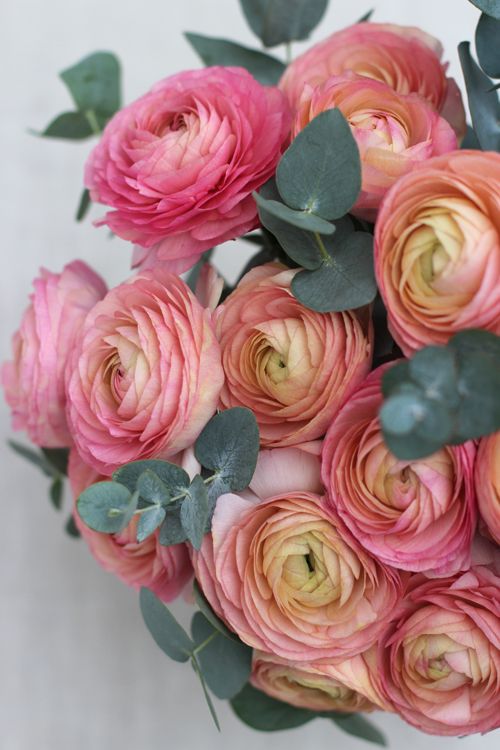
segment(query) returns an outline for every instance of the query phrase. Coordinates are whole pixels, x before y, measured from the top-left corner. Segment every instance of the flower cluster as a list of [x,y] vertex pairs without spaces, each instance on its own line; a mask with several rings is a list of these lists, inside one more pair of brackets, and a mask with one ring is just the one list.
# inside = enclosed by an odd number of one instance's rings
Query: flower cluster
[[[215,66],[170,76],[111,118],[86,165],[85,182],[92,200],[112,209],[98,222],[134,244],[135,276],[108,291],[103,281],[81,261],[71,263],[59,274],[43,271],[13,343],[13,356],[1,374],[15,429],[25,429],[35,446],[68,449],[75,522],[96,560],[131,586],[148,588],[165,603],[175,598],[194,576],[207,603],[226,628],[253,651],[250,685],[274,699],[313,712],[391,711],[428,733],[458,736],[499,727],[500,663],[500,433],[453,441],[428,455],[398,456],[387,447],[380,418],[385,378],[422,347],[447,344],[457,332],[474,327],[500,336],[500,153],[458,149],[465,132],[464,108],[456,82],[447,77],[439,42],[419,29],[363,22],[332,35],[289,64],[277,86],[262,85],[243,68]],[[274,176],[286,149],[330,109],[340,112],[359,153],[361,187],[344,225],[310,207],[268,201],[266,210],[286,224],[265,233],[258,259],[229,290],[210,264],[200,265],[195,291],[178,274],[194,266],[206,249],[260,227],[255,193]],[[120,481],[120,469],[167,461],[196,484],[214,484],[208,525],[199,546],[176,529],[164,537],[168,506],[196,496],[183,486],[172,491],[150,468],[141,475],[126,524],[114,533],[87,525],[76,502],[90,489]],[[381,359],[374,330],[374,295],[360,306],[338,305],[333,291],[329,310],[304,303],[297,291],[301,277],[340,267],[344,228],[355,242],[369,227],[374,222],[374,276],[392,340],[391,348]],[[255,472],[246,489],[216,473],[208,478],[196,442],[216,413],[236,408],[251,410],[259,430],[260,445]],[[300,248],[316,248],[301,269],[289,247],[298,237]],[[154,507],[156,525],[142,521]],[[406,384],[399,395],[411,397],[413,386]],[[422,374],[432,393],[432,372]]]

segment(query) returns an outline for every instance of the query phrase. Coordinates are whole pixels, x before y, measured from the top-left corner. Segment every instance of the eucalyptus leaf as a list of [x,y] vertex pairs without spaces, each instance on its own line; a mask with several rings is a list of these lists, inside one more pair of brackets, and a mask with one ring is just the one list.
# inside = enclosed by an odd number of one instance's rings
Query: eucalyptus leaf
[[303,725],[314,719],[316,715],[311,711],[293,706],[275,699],[258,690],[248,683],[238,695],[231,700],[231,707],[241,721],[256,730],[268,732],[295,728]]
[[59,115],[53,120],[50,123],[40,135],[47,137],[74,140],[83,140],[93,135],[93,130],[85,113],[80,111],[76,112],[65,112]]
[[214,252],[214,248],[210,248],[210,249],[204,252],[200,258],[196,263],[190,270],[185,280],[186,283],[193,293],[195,292],[197,283],[202,269],[205,263],[209,262]]
[[180,516],[180,505],[178,506],[167,506],[165,509],[165,518],[160,528],[159,537],[160,544],[163,546],[171,546],[185,542],[188,539],[187,534],[182,524]]
[[121,106],[121,78],[120,65],[116,56],[108,52],[96,52],[86,57],[75,65],[61,72],[60,76],[68,88],[78,109],[83,112],[92,111],[106,117],[112,116]]
[[62,506],[63,490],[63,482],[61,477],[56,477],[53,481],[50,486],[49,493],[50,499],[52,504],[56,510],[60,510]]
[[221,412],[215,416],[208,422],[195,443],[195,456],[202,466],[215,472],[216,478],[211,484],[211,491],[221,493],[231,491],[241,491],[249,485],[255,470],[259,446],[259,431],[254,415],[250,410],[242,407],[235,407]]
[[149,631],[159,648],[172,659],[179,662],[185,662],[189,660],[194,648],[194,643],[162,601],[150,590],[146,588],[140,588],[140,608],[145,623]]
[[369,721],[360,714],[345,715],[340,714],[331,716],[332,721],[343,731],[351,735],[363,739],[368,742],[382,746],[387,746],[387,742],[382,732]]
[[85,524],[94,530],[106,533],[116,533],[124,529],[130,521],[137,507],[138,493],[132,494],[127,488],[117,482],[109,481],[102,481],[93,484],[83,491],[77,502],[78,513]]
[[294,275],[291,288],[294,295],[302,304],[318,312],[328,312],[341,311],[358,308],[370,303],[375,299],[377,292],[373,262],[373,235],[363,232],[353,232],[337,245],[335,236],[324,245],[329,254],[329,259],[323,262],[319,269],[312,271],[306,270]]
[[500,0],[469,0],[473,4],[483,12],[496,19],[500,21]]
[[500,20],[483,13],[480,18],[477,26],[475,38],[477,55],[482,69],[487,75],[493,78],[500,78]]
[[54,468],[43,454],[19,443],[12,440],[7,440],[8,444],[13,451],[37,467],[48,477],[54,477]]
[[165,518],[165,509],[159,505],[159,507],[153,506],[151,510],[148,510],[140,515],[138,520],[136,538],[139,544],[152,534],[163,522]]
[[421,386],[427,398],[440,401],[453,408],[457,407],[459,402],[458,385],[458,374],[455,356],[450,348],[435,346],[428,346],[415,353],[408,365],[408,374],[413,381]]
[[298,134],[282,157],[278,165],[276,176],[278,190],[286,205],[298,211],[310,211],[327,220],[337,219],[347,214],[357,200],[361,187],[361,166],[359,150],[347,120],[337,108],[320,113]]
[[66,533],[73,538],[80,538],[81,535],[79,530],[72,515],[71,514],[68,518],[64,528]]
[[357,22],[358,24],[361,23],[369,22],[374,13],[374,9],[371,9],[362,16]]
[[460,145],[461,150],[482,150],[480,145],[476,134],[471,126],[467,124],[466,128],[466,132],[461,144]]
[[486,76],[471,56],[469,42],[463,42],[458,46],[459,55],[466,86],[469,104],[474,131],[482,149],[496,151],[500,150],[500,102],[499,97],[490,78]]
[[328,0],[239,0],[250,28],[262,41],[265,47],[272,47],[295,40],[302,40],[307,39],[312,30],[320,23],[328,5]]
[[136,487],[141,498],[151,504],[168,504],[171,498],[171,493],[166,485],[158,476],[155,472],[148,468],[143,472],[139,476]]
[[87,214],[91,204],[90,192],[86,187],[82,192],[78,206],[76,215],[74,219],[79,222],[83,220]]
[[42,447],[41,450],[48,463],[52,466],[54,470],[64,476],[67,476],[68,470],[69,449],[65,448],[48,448]]
[[240,641],[236,634],[229,630],[219,617],[213,611],[201,589],[197,580],[195,578],[193,586],[193,593],[195,601],[201,612],[213,627],[215,629],[225,637],[240,642]]
[[241,642],[226,638],[209,622],[201,612],[196,612],[193,617],[191,625],[192,638],[197,649],[196,654],[203,676],[210,690],[220,699],[230,699],[239,693],[250,677],[252,656],[252,649]]
[[149,471],[154,473],[168,489],[170,497],[173,497],[185,488],[189,487],[190,481],[188,474],[180,467],[175,464],[165,461],[157,459],[130,462],[121,467],[113,473],[113,479],[126,487],[132,492],[136,490],[139,479],[144,472]]
[[200,681],[203,691],[206,702],[213,720],[219,732],[220,732],[220,724],[209,692],[200,666],[195,656],[193,656],[192,661],[192,665]]
[[285,69],[285,64],[276,58],[264,53],[221,38],[209,37],[185,31],[184,35],[206,66],[220,65],[225,66],[235,66],[244,68],[249,71],[254,78],[264,85],[277,85]]
[[203,537],[205,532],[209,511],[207,489],[201,476],[198,475],[194,477],[189,488],[186,492],[186,496],[181,505],[180,514],[181,523],[184,530],[189,541],[196,550],[200,549]]
[[262,209],[272,216],[282,221],[300,229],[321,234],[333,234],[335,230],[334,225],[309,211],[298,211],[290,208],[286,205],[276,200],[268,200],[264,198],[258,193],[253,192],[253,196],[259,209]]

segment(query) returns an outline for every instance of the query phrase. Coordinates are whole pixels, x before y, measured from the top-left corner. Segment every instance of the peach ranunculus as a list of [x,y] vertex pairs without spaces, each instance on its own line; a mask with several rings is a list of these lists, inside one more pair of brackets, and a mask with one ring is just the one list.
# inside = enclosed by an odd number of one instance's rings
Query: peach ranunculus
[[324,440],[322,462],[322,475],[332,506],[358,541],[382,562],[400,569],[444,576],[469,567],[471,545],[476,525],[477,513],[473,477],[476,450],[472,442],[453,447],[445,447],[428,457],[412,461],[397,459],[385,445],[378,420],[378,412],[382,402],[381,381],[387,366],[382,366],[369,375],[334,419]]
[[427,344],[445,344],[458,331],[468,328],[482,328],[500,335],[500,154],[480,151],[456,151],[431,160],[400,180],[384,199],[377,221],[375,236],[375,269],[379,288],[388,312],[389,329],[407,357]]
[[106,478],[100,475],[91,467],[84,463],[76,450],[71,449],[68,466],[68,476],[75,503],[74,514],[75,523],[95,559],[106,570],[114,574],[132,588],[149,587],[162,601],[171,601],[179,595],[192,576],[192,568],[186,544],[180,544],[166,547],[160,544],[158,530],[139,544],[136,539],[136,519],[132,520],[124,530],[116,534],[101,533],[91,529],[83,523],[77,511],[76,502],[79,496],[87,487]]
[[256,204],[251,194],[272,176],[289,133],[290,115],[286,99],[278,89],[261,85],[246,71],[240,68],[210,67],[200,70],[186,71],[160,81],[145,95],[116,114],[108,124],[99,143],[90,155],[85,172],[85,183],[90,190],[92,199],[114,208],[101,220],[116,234],[139,245],[134,261],[145,269],[160,261],[166,263],[171,271],[179,273],[193,265],[204,250],[222,242],[242,235],[258,225]]
[[244,406],[252,409],[259,425],[262,445],[276,447],[296,444],[321,437],[341,403],[369,371],[372,351],[372,330],[367,310],[320,314],[305,307],[292,295],[290,284],[296,272],[276,264],[267,264],[253,269],[242,278],[236,289],[216,311],[216,330],[221,346],[226,381],[221,393],[221,402],[224,407]]
[[360,152],[362,168],[362,189],[351,213],[374,222],[382,199],[392,185],[403,175],[407,174],[418,164],[432,157],[451,151],[457,147],[456,135],[446,120],[441,117],[432,106],[416,94],[404,95],[396,92],[384,83],[351,73],[330,78],[322,85],[313,89],[306,85],[298,109],[292,133],[294,137],[320,113],[337,107],[348,121]]
[[419,582],[406,598],[404,614],[392,624],[381,641],[379,651],[379,666],[384,692],[398,713],[413,726],[431,734],[453,736],[461,736],[479,732],[483,733],[500,727],[499,704],[500,678],[500,578],[488,567],[478,566],[452,578]]
[[210,310],[202,307],[184,282],[172,274],[159,270],[141,274],[111,290],[88,317],[75,350],[68,385],[68,418],[76,446],[84,460],[101,473],[108,475],[122,464],[139,459],[170,457],[192,444],[216,409],[223,378],[220,349],[213,330]]
[[313,46],[295,60],[287,69],[280,83],[280,88],[286,93],[293,108],[297,108],[305,83],[315,88],[333,76],[341,75],[349,71],[385,83],[400,94],[417,94],[427,101],[448,120],[460,139],[464,136],[466,128],[464,108],[460,91],[454,79],[446,77],[446,66],[441,63],[443,48],[438,40],[417,28],[369,22],[357,24],[335,33],[322,42]]
[[[299,448],[275,449],[272,456],[275,466],[281,463],[281,470],[271,477],[268,491],[266,485],[267,460],[258,464],[250,490],[239,495],[225,494],[218,499],[213,517],[211,534],[205,536],[200,552],[193,554],[195,574],[206,597],[218,615],[250,646],[288,660],[308,662],[323,659],[345,660],[362,652],[373,645],[387,626],[402,593],[402,581],[398,572],[387,568],[364,551],[331,513],[317,492],[319,477],[310,472],[302,475],[296,465]],[[256,482],[263,497],[258,497],[252,490]],[[283,477],[282,489],[277,488],[277,474]]]
[[500,545],[500,431],[481,440],[478,448],[475,476],[475,483],[480,515],[488,533],[495,542]]
[[62,273],[53,273],[43,269],[33,283],[34,291],[30,298],[31,303],[24,313],[20,328],[13,336],[13,361],[6,362],[2,368],[1,379],[7,401],[12,411],[13,428],[17,430],[25,429],[34,444],[46,447],[65,447],[71,444],[66,417],[65,370],[75,337],[80,333],[83,322],[88,312],[106,294],[107,288],[103,280],[83,261],[73,261],[64,267]]
[[[264,652],[256,651],[253,656],[251,682],[253,686],[272,697],[300,708],[323,712],[330,711],[345,713],[373,711],[377,706],[368,698],[373,695],[372,675],[362,655],[358,655],[338,665],[306,664],[289,661]],[[376,693],[373,697],[377,699]]]

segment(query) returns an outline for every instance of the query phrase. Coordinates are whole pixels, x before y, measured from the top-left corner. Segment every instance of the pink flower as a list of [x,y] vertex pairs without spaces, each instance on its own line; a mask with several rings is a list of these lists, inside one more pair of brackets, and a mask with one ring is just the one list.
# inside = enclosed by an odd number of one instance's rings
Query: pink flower
[[413,461],[399,460],[389,451],[384,442],[378,419],[378,411],[382,402],[381,381],[385,366],[373,372],[356,391],[334,419],[325,438],[322,461],[322,475],[332,506],[358,541],[382,562],[400,569],[446,575],[468,567],[470,563],[470,550],[477,517],[473,479],[475,448],[471,442],[455,447],[445,447],[429,457]]
[[88,317],[73,355],[73,365],[68,387],[68,417],[75,443],[83,459],[100,473],[109,475],[119,466],[129,461],[154,457],[167,458],[191,445],[215,411],[223,379],[219,347],[213,331],[210,311],[203,308],[180,278],[158,269],[154,274],[146,272],[111,290]]
[[477,456],[475,476],[475,484],[481,519],[487,532],[496,543],[500,545],[500,431],[481,440]]
[[389,328],[398,345],[407,356],[428,344],[444,344],[458,331],[468,328],[483,328],[500,335],[500,216],[498,208],[500,199],[500,154],[477,151],[455,151],[431,160],[404,177],[390,190],[383,203],[377,220],[375,238],[375,268],[378,286],[388,312]]
[[[384,567],[363,550],[329,511],[321,497],[316,493],[319,476],[309,471],[301,473],[297,467],[299,448],[286,448],[273,451],[272,462],[281,466],[270,478],[270,497],[266,491],[265,481],[270,467],[267,460],[258,465],[250,490],[240,495],[226,494],[218,499],[212,523],[212,533],[205,537],[200,552],[193,555],[196,576],[213,609],[247,645],[288,660],[309,662],[324,659],[342,661],[363,652],[375,642],[385,628],[401,595],[402,583],[398,573]],[[284,477],[283,488],[278,495],[277,476]],[[258,485],[263,497],[258,497],[251,489]]]
[[276,447],[296,444],[321,437],[342,402],[363,378],[370,368],[372,347],[372,329],[367,309],[337,313],[317,313],[303,306],[291,293],[290,286],[296,270],[286,269],[278,264],[267,264],[253,269],[243,277],[236,289],[216,311],[216,330],[220,342],[226,381],[221,393],[221,402],[224,407],[244,406],[252,409],[259,425],[262,445]]
[[111,535],[92,530],[82,522],[76,508],[76,501],[83,490],[96,482],[104,480],[94,469],[83,462],[75,449],[70,452],[68,471],[69,479],[75,502],[74,511],[75,523],[94,557],[103,568],[114,574],[126,584],[135,588],[146,587],[150,589],[161,599],[168,602],[176,598],[191,578],[192,569],[186,545],[182,544],[167,547],[160,544],[158,531],[139,544],[136,540],[136,531],[137,523],[135,518],[121,533]]
[[349,123],[360,152],[362,168],[362,191],[352,211],[355,215],[374,221],[382,199],[392,185],[403,175],[408,173],[418,164],[432,157],[452,150],[457,147],[456,135],[450,126],[430,104],[416,94],[405,95],[396,92],[385,83],[351,73],[330,78],[315,89],[306,84],[299,105],[292,133],[294,137],[320,113],[335,108],[340,110]]
[[256,205],[251,195],[273,174],[289,132],[290,116],[285,98],[277,88],[261,86],[247,71],[240,68],[211,67],[206,69],[183,72],[160,81],[145,95],[115,115],[106,127],[101,140],[91,154],[85,171],[85,184],[90,189],[92,199],[114,208],[100,223],[107,224],[114,233],[139,245],[134,264],[149,267],[161,261],[177,274],[192,266],[205,249],[242,235],[258,225]]
[[425,581],[415,586],[405,601],[406,608],[403,615],[389,627],[380,644],[379,657],[383,690],[401,716],[412,725],[431,734],[457,736],[490,731],[500,726],[499,712],[500,670],[500,579],[490,568],[478,566],[463,574],[447,579]]
[[82,261],[72,261],[58,274],[41,269],[40,276],[33,281],[34,291],[30,298],[31,302],[24,314],[19,331],[13,337],[13,360],[3,365],[1,377],[6,399],[12,411],[13,429],[26,430],[32,442],[43,447],[65,447],[71,444],[66,417],[65,372],[70,351],[88,312],[106,293],[106,286],[103,280]]
[[443,48],[439,41],[417,28],[369,22],[357,24],[335,33],[300,56],[288,67],[280,83],[280,87],[286,93],[293,108],[297,108],[305,84],[315,88],[333,76],[338,76],[350,71],[388,85],[396,92],[404,95],[417,94],[431,104],[451,125],[461,140],[466,131],[465,114],[460,91],[454,79],[446,77],[446,66],[441,63]]
[[259,651],[254,652],[251,679],[252,685],[272,697],[298,707],[315,711],[334,711],[344,713],[372,711],[380,705],[372,702],[372,698],[378,701],[379,697],[375,688],[376,676],[371,666],[375,666],[376,652],[372,649],[366,662],[363,653],[337,665],[316,663],[298,663],[281,659],[274,655]]

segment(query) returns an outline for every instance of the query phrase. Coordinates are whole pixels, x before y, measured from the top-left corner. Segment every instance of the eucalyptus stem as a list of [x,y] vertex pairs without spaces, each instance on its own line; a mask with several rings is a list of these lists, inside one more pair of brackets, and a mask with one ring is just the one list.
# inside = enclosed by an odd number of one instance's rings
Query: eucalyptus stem
[[204,649],[214,638],[218,636],[218,632],[219,631],[215,630],[214,631],[211,635],[207,637],[207,639],[197,646],[192,652],[192,654],[194,657]]
[[314,232],[314,236],[319,249],[324,261],[326,262],[330,262],[330,256],[325,246],[320,234],[318,232]]
[[100,135],[102,131],[97,120],[94,110],[89,109],[85,111],[85,116],[92,130],[95,135]]
[[[148,512],[152,510],[156,510],[161,507],[162,507],[160,503],[154,503],[138,509],[134,510],[134,515],[140,515]],[[169,504],[184,498],[189,494],[188,489],[170,499]],[[217,472],[209,477],[203,480],[204,484],[207,485],[214,481],[218,477]],[[110,509],[112,510],[116,510],[117,513],[120,513],[119,509]]]

